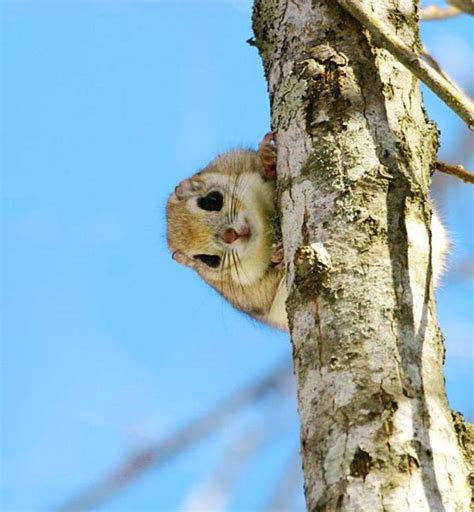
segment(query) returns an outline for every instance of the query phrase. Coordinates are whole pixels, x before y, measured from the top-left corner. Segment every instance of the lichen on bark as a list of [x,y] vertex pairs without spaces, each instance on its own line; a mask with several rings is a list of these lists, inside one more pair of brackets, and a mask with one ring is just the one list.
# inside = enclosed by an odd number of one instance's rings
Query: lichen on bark
[[[255,0],[252,25],[268,83],[272,114],[272,128],[277,133],[279,197],[289,294],[287,305],[292,336],[295,373],[298,381],[298,405],[301,422],[301,448],[305,477],[305,491],[308,510],[363,510],[380,511],[466,510],[469,503],[468,470],[457,440],[444,389],[442,339],[436,322],[431,270],[430,207],[428,193],[430,170],[436,158],[437,130],[424,114],[417,81],[392,55],[374,45],[366,30],[331,0]],[[391,26],[415,51],[419,46],[415,3],[409,0],[365,1],[365,5]],[[311,269],[311,246],[327,253],[330,264]]]

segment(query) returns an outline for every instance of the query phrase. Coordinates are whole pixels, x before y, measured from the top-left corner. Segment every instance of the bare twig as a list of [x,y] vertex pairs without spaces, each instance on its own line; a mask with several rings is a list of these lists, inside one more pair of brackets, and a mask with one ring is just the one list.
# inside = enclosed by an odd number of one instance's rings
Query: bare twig
[[261,379],[246,386],[221,401],[197,419],[185,425],[167,437],[138,452],[97,482],[68,502],[57,508],[58,512],[69,512],[86,511],[98,506],[125,487],[143,473],[153,467],[157,467],[170,460],[215,431],[242,409],[260,400],[272,392],[287,388],[286,384],[289,377],[289,363],[285,362],[274,369]]
[[[457,134],[453,138],[454,143],[448,145],[443,143],[441,145],[440,152],[438,158],[443,161],[455,162],[459,165],[468,166],[472,157],[474,145],[474,132],[466,130],[462,126],[457,130]],[[448,209],[449,207],[446,203],[449,195],[447,191],[458,186],[465,186],[461,180],[453,179],[450,175],[440,172],[435,172],[432,177],[431,188],[437,204],[444,205],[442,209]],[[469,90],[473,89],[471,86]]]
[[464,182],[474,184],[474,174],[464,169],[463,165],[453,165],[438,161],[436,164],[436,168],[441,172],[454,176],[463,180]]
[[443,71],[441,67],[435,58],[427,51],[426,47],[423,47],[422,51],[420,55],[424,60],[449,82],[460,91],[461,91],[460,87],[456,84],[452,78],[448,76],[448,74],[444,71]]
[[472,0],[447,0],[447,3],[458,8],[464,12],[469,14],[474,15],[474,1]]
[[181,510],[181,512],[191,512],[199,510],[207,510],[215,512],[220,512],[226,510],[228,501],[230,500],[232,489],[235,485],[237,480],[241,474],[245,465],[254,454],[260,449],[264,442],[270,438],[269,433],[262,430],[258,430],[250,429],[241,436],[234,440],[230,447],[225,451],[223,456],[211,473],[207,481],[199,484],[191,492],[186,498]]
[[453,276],[461,281],[465,281],[466,279],[470,279],[474,278],[474,258],[472,254],[463,259],[454,269]]
[[442,20],[454,17],[462,13],[462,11],[456,7],[452,6],[446,7],[440,7],[435,5],[431,5],[422,9],[420,13],[420,19],[423,21]]
[[[279,402],[270,415],[266,413],[260,419],[260,425],[247,426],[243,434],[235,438],[224,452],[204,483],[200,483],[187,497],[180,512],[207,511],[219,512],[228,509],[227,505],[231,498],[232,492],[250,459],[257,454],[268,443],[274,440],[288,424],[290,417],[286,408],[282,408]],[[295,455],[300,456],[295,449]]]
[[356,0],[337,0],[339,4],[363,25],[371,34],[377,42],[381,46],[391,53],[416,76],[421,80],[456,113],[465,121],[470,129],[474,129],[474,106],[470,99],[461,92],[429,65],[395,34],[391,28],[380,20],[371,12],[364,8],[362,4]]
[[292,502],[294,499],[298,488],[303,485],[303,478],[301,458],[297,450],[294,450],[289,461],[285,466],[283,471],[275,486],[273,491],[265,507],[265,512],[289,512],[293,510]]

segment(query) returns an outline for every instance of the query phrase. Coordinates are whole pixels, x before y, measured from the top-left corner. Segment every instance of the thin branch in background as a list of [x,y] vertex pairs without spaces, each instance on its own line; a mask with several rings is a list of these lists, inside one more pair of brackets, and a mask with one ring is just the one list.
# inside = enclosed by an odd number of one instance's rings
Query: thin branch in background
[[454,277],[464,282],[468,279],[474,279],[474,257],[471,255],[462,260],[453,271]]
[[106,501],[152,467],[157,468],[182,453],[193,445],[215,432],[244,408],[259,401],[275,392],[288,391],[291,376],[290,364],[286,361],[279,365],[262,378],[242,388],[219,402],[195,420],[178,429],[167,437],[138,452],[98,481],[69,501],[57,508],[58,512],[74,512],[91,510]]
[[474,15],[474,4],[473,0],[447,0],[447,3],[453,6],[458,8],[464,12],[469,14]]
[[205,482],[201,482],[193,488],[186,498],[181,510],[184,512],[192,512],[198,510],[207,510],[215,512],[224,512],[230,499],[236,481],[240,475],[243,468],[248,461],[260,448],[262,444],[266,439],[261,430],[257,431],[249,429],[249,430],[237,438],[225,452],[223,457],[212,471],[210,475]]
[[293,504],[296,492],[303,483],[303,474],[301,457],[298,450],[294,450],[289,460],[285,466],[269,498],[265,507],[265,512],[294,512],[295,508]]
[[423,47],[422,51],[420,55],[424,60],[449,82],[461,92],[461,89],[454,81],[441,67],[435,58],[427,51],[426,47]]
[[199,510],[217,512],[222,512],[226,510],[234,489],[240,476],[244,473],[244,466],[269,442],[273,440],[284,431],[290,417],[279,401],[272,409],[270,414],[266,413],[260,421],[263,424],[248,426],[243,434],[232,440],[231,444],[210,473],[205,482],[198,484],[189,494],[186,498],[181,512],[191,512]]
[[[440,154],[443,161],[455,161],[464,166],[469,166],[472,160],[474,144],[474,133],[465,129],[462,125],[457,131],[458,132],[453,138],[454,143],[448,145],[441,143]],[[448,190],[460,186],[464,186],[463,182],[459,180],[453,180],[452,177],[441,172],[435,172],[432,177],[431,190],[436,198],[436,202],[441,205],[444,205],[444,209],[450,208],[446,204]],[[472,90],[471,86],[468,90]]]
[[442,20],[450,18],[457,16],[463,12],[456,7],[452,6],[444,7],[440,7],[435,5],[431,5],[421,9],[420,16],[420,20],[425,21]]
[[429,65],[396,35],[391,28],[380,20],[372,13],[366,10],[358,0],[336,0],[340,5],[363,25],[371,34],[379,45],[391,53],[416,76],[421,80],[441,99],[466,122],[470,129],[474,129],[474,106],[470,99],[466,96]]
[[437,161],[436,168],[441,172],[454,176],[464,181],[464,182],[474,184],[474,174],[464,169],[463,165],[453,165],[446,163]]

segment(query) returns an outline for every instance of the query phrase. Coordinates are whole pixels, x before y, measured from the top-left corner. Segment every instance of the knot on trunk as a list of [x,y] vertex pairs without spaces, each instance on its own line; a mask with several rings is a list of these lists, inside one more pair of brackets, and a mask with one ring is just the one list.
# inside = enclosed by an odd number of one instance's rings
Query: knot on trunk
[[355,453],[352,461],[350,465],[351,476],[357,477],[361,477],[365,480],[372,466],[372,458],[369,453],[366,452],[359,447],[358,448]]
[[313,296],[317,295],[321,285],[330,271],[332,267],[331,257],[322,243],[314,243],[310,245],[301,246],[296,250],[294,258],[295,270],[295,277],[299,290],[303,290],[309,296]]

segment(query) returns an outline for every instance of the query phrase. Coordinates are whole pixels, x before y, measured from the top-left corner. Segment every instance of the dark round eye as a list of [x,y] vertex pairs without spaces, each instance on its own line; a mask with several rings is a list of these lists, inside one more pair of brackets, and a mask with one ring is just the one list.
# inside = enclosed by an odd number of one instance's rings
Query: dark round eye
[[221,258],[220,257],[216,255],[199,254],[194,256],[194,258],[199,260],[206,264],[208,266],[212,268],[217,268],[220,266],[220,262]]
[[200,208],[207,211],[221,211],[223,204],[223,196],[220,192],[216,191],[211,191],[205,196],[198,199],[197,203]]

